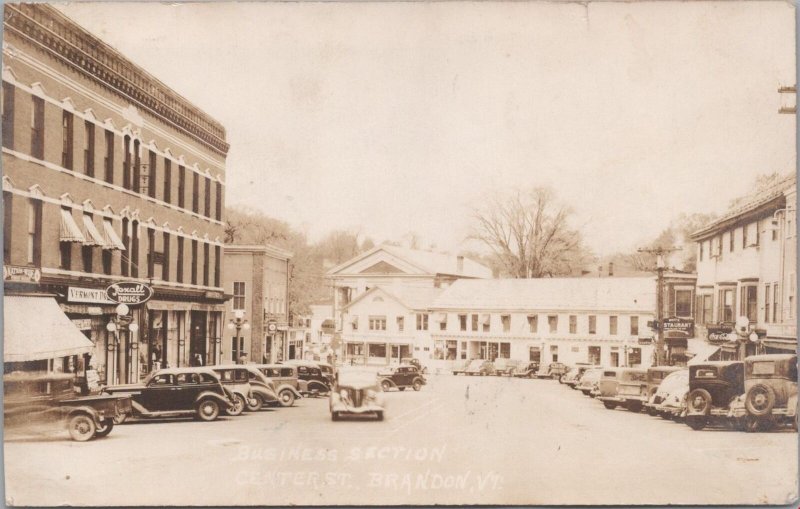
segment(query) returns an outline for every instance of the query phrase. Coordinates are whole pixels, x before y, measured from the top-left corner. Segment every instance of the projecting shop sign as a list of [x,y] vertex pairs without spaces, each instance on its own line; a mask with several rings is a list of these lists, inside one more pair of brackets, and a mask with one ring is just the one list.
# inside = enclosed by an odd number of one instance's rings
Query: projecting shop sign
[[106,290],[107,297],[112,301],[120,304],[137,305],[145,303],[152,297],[154,292],[151,287],[143,283],[127,282],[120,282],[110,285]]

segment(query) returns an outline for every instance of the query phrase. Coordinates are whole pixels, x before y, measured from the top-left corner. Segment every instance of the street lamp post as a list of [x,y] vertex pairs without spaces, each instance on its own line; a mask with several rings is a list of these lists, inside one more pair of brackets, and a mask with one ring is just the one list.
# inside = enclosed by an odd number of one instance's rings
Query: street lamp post
[[244,310],[234,310],[234,318],[231,318],[227,326],[230,330],[235,330],[233,354],[234,354],[234,362],[239,364],[240,350],[239,336],[242,329],[246,330],[250,330],[250,324],[244,317]]
[[[132,322],[132,318],[129,314],[130,310],[126,304],[119,304],[115,309],[115,316],[106,324],[106,329],[114,334],[114,343],[108,347],[109,351],[114,352],[111,358],[113,362],[111,383],[119,383],[118,371],[122,363],[120,345],[120,332],[127,330],[132,333],[137,333],[139,325]],[[127,346],[129,362],[126,364],[128,381],[130,381],[132,362],[131,353],[138,348],[138,343],[130,339]]]

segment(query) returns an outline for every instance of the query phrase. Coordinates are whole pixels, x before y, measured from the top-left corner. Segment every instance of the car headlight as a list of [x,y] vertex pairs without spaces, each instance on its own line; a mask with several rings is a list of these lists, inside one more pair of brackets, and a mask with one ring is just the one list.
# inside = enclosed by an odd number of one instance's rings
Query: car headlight
[[348,396],[348,392],[346,389],[342,389],[339,394],[343,398],[347,398]]
[[370,389],[366,391],[366,397],[371,400],[375,399],[377,395],[376,391]]

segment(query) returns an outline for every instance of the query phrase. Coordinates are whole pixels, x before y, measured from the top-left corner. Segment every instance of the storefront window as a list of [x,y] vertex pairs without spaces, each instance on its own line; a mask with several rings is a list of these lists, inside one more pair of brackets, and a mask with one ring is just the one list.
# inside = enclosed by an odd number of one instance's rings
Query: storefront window
[[595,365],[601,365],[601,347],[595,346],[590,346],[588,349],[588,363]]
[[368,354],[370,358],[386,358],[386,345],[382,343],[380,344],[369,344]]
[[500,352],[499,356],[500,358],[509,359],[510,357],[510,343],[506,342],[504,343],[500,343]]
[[433,360],[443,360],[445,357],[445,342],[442,340],[436,340],[434,343],[434,349]]
[[460,358],[462,359],[466,359],[467,357],[467,342],[461,342],[461,353]]
[[455,360],[457,352],[457,341],[453,340],[448,340],[446,343],[446,360]]
[[628,362],[629,366],[633,367],[641,365],[642,361],[641,356],[641,349],[637,347],[633,347],[635,348],[630,348],[628,353],[629,357]]

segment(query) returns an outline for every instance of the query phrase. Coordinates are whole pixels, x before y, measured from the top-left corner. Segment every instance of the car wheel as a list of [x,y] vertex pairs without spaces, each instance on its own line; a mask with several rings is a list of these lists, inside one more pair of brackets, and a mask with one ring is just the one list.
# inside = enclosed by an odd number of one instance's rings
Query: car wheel
[[610,410],[614,410],[616,408],[616,404],[612,402],[606,401],[603,402],[605,408]]
[[118,415],[113,418],[113,422],[117,425],[123,424],[127,420],[128,416],[128,414],[121,414],[119,415]]
[[288,389],[283,389],[279,394],[279,402],[282,407],[290,407],[294,405],[296,399],[294,393]]
[[381,384],[383,391],[388,391],[391,389],[392,385],[388,380],[384,380]]
[[244,397],[238,394],[234,394],[233,402],[233,406],[225,410],[226,414],[230,416],[237,416],[241,414],[244,410],[246,406],[246,401]]
[[254,394],[252,398],[247,400],[247,404],[246,407],[248,411],[253,412],[259,411],[264,405],[264,401],[259,394]]
[[663,419],[667,420],[671,420],[673,416],[672,413],[663,411],[659,413],[659,416]]
[[114,420],[111,418],[107,418],[102,421],[100,426],[96,427],[95,437],[100,438],[107,436],[112,430],[114,426]]
[[215,400],[209,399],[205,399],[198,404],[197,411],[197,416],[200,420],[207,421],[213,421],[218,418],[219,412],[219,404]]
[[407,387],[398,387],[399,391],[404,391],[406,388]]
[[418,391],[421,389],[422,385],[420,381],[419,380],[415,380],[413,383],[412,387],[414,391]]
[[581,390],[581,393],[586,396],[590,395],[590,391],[585,390]]
[[775,404],[775,392],[771,387],[763,384],[756,384],[748,390],[745,400],[745,407],[750,414],[756,416],[764,416],[770,414]]
[[334,421],[338,421],[340,420],[340,416],[338,412],[332,412],[331,415],[331,420]]
[[383,421],[384,419],[384,415],[383,411],[379,411],[375,413],[378,421]]
[[710,409],[712,401],[712,398],[709,392],[703,389],[696,389],[689,393],[687,401],[688,407],[691,412],[697,414],[707,414]]
[[695,431],[704,429],[707,424],[707,417],[704,415],[692,415],[686,417],[686,424]]
[[636,401],[637,402],[631,402],[626,405],[627,410],[632,411],[630,412],[638,413],[640,412],[642,408],[642,404],[640,402]]
[[96,426],[94,421],[88,414],[76,414],[69,419],[68,426],[68,430],[71,438],[76,441],[83,442],[87,441],[94,437],[96,430]]

